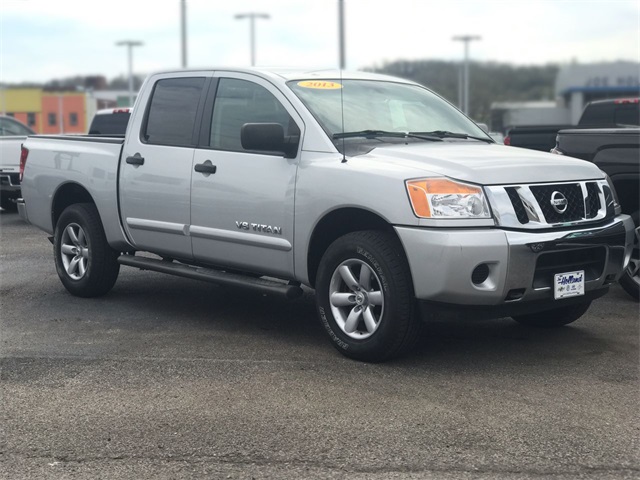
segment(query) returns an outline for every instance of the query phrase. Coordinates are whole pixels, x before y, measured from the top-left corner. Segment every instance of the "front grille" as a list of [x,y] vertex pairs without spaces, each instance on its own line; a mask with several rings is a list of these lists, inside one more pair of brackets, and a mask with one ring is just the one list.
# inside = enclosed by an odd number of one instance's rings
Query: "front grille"
[[615,216],[613,195],[605,180],[589,180],[564,183],[503,185],[483,187],[488,191],[492,208],[496,214],[499,225],[507,227],[532,230],[571,225],[582,223],[598,221]]
[[[530,189],[534,195],[548,224],[571,222],[583,219],[585,212],[584,201],[581,188],[579,184],[575,183],[573,184],[562,184],[538,186],[531,186]],[[566,199],[566,206],[562,205],[556,209],[552,204],[552,199],[555,195],[555,199]],[[559,211],[562,207],[566,207],[563,211]]]
[[585,274],[585,281],[589,281],[597,279],[601,276],[604,269],[606,257],[606,248],[603,246],[599,246],[573,250],[551,252],[541,254],[538,258],[534,275],[533,288],[552,288],[555,274],[584,270]]
[[505,189],[510,199],[515,211],[517,219],[521,224],[525,224],[529,222],[529,219],[522,201],[515,187],[507,187]]
[[597,214],[600,207],[600,202],[599,191],[598,187],[596,183],[591,182],[586,184],[587,194],[587,199],[585,203],[586,209],[586,218],[594,218]]

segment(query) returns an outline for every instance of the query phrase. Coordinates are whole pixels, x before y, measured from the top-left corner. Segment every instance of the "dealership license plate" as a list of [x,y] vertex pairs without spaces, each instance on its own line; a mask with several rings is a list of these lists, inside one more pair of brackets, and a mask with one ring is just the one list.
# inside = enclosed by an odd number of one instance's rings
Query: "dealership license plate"
[[554,274],[554,298],[559,299],[576,296],[584,295],[584,271],[576,271],[559,274]]

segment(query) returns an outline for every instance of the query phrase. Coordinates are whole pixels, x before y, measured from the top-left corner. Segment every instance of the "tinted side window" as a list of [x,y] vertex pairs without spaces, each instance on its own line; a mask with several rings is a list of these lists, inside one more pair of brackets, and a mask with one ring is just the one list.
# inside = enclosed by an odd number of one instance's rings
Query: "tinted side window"
[[193,135],[198,105],[205,82],[205,78],[178,78],[161,80],[156,83],[152,96],[145,129],[143,136],[146,142],[151,144],[185,146],[194,146]]
[[241,142],[240,135],[241,127],[247,123],[278,123],[282,125],[286,136],[299,134],[299,129],[284,107],[268,90],[261,86],[249,81],[223,78],[219,82],[213,111],[210,141],[210,146],[216,149],[238,151],[244,151]]
[[622,104],[617,106],[615,113],[615,124],[620,125],[640,125],[640,104],[636,103],[631,103],[629,104]]
[[129,112],[123,112],[121,113],[107,114],[95,115],[95,116],[91,124],[89,134],[101,134],[120,135],[124,135],[131,115]]

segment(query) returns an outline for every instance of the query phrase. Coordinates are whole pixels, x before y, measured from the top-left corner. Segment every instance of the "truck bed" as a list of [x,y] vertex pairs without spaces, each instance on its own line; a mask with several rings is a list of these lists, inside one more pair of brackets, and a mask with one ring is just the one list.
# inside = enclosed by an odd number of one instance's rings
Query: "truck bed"
[[120,227],[117,189],[113,188],[117,182],[120,157],[125,137],[113,137],[89,135],[62,135],[52,136],[38,135],[29,137],[27,144],[29,151],[22,188],[23,196],[30,198],[26,213],[30,222],[52,235],[54,230],[54,218],[61,205],[54,204],[53,198],[58,198],[57,203],[64,202],[64,195],[55,195],[63,188],[71,192],[76,185],[85,187],[91,194],[105,226],[105,233],[109,241],[124,240]]

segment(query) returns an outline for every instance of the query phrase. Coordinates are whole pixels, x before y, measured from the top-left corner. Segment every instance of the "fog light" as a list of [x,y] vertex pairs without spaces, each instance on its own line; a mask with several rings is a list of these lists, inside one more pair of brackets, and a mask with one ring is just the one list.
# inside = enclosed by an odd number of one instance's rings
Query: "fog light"
[[471,280],[474,285],[479,285],[485,282],[489,275],[489,266],[486,264],[480,264],[474,269],[472,273]]

